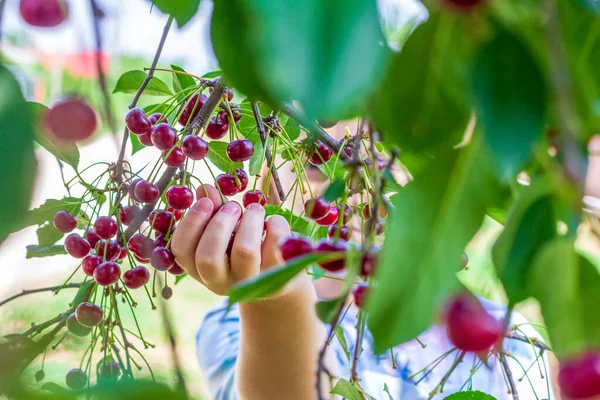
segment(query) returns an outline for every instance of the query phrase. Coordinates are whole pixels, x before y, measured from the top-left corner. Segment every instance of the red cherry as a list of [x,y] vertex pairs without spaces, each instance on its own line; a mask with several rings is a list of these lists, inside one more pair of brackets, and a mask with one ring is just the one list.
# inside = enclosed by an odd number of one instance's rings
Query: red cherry
[[201,95],[197,93],[187,100],[185,105],[182,108],[181,114],[178,121],[181,125],[185,126],[193,121],[197,116],[207,99],[207,96],[203,94]]
[[174,129],[167,123],[161,122],[153,127],[151,135],[152,142],[155,147],[162,151],[169,150],[174,147],[177,141],[177,135]]
[[330,204],[321,196],[317,196],[310,199],[305,202],[304,207],[305,212],[308,217],[314,220],[320,219],[326,216],[330,211]]
[[375,233],[376,235],[380,235],[384,232],[385,228],[385,221],[382,217],[378,217],[377,222],[375,228]]
[[82,269],[86,275],[91,276],[93,276],[93,273],[97,266],[102,263],[102,257],[95,255],[88,255],[83,259],[82,264]]
[[253,191],[249,191],[244,194],[243,199],[243,204],[246,209],[250,204],[254,203],[258,203],[262,205],[262,206],[266,205],[267,201],[267,199],[265,195],[259,190],[255,190]]
[[153,184],[149,182],[144,180],[140,180],[136,185],[134,189],[135,196],[140,202],[148,204],[156,202],[160,196],[160,192],[158,188]]
[[56,103],[45,115],[45,122],[50,131],[59,139],[66,141],[79,141],[87,139],[94,133],[97,125],[96,115],[93,109],[83,100],[76,98],[69,98]]
[[131,206],[126,206],[122,207],[119,213],[119,217],[122,224],[125,225],[130,225],[134,220],[141,210],[140,206],[134,205],[129,205]]
[[[102,240],[97,243],[95,248],[96,254],[107,261],[116,261],[119,257],[121,252],[121,248],[117,242],[113,240],[105,241],[107,240]],[[105,254],[105,246],[106,248],[106,257],[104,258]]]
[[351,231],[348,227],[344,225],[343,226],[335,225],[336,224],[329,226],[328,233],[328,237],[332,239],[338,238],[347,241],[350,239],[351,235]]
[[[228,102],[229,101],[230,103],[234,96],[234,92],[233,89],[226,89],[223,94],[223,98],[227,98]],[[211,86],[209,89],[209,93],[212,94],[213,90],[213,89]]]
[[206,134],[209,138],[214,140],[222,138],[227,133],[228,129],[228,125],[227,123],[213,117],[207,126],[206,130]]
[[364,219],[367,219],[371,217],[370,205],[369,204],[365,204],[362,210],[362,215]]
[[177,221],[181,220],[183,213],[183,211],[178,209],[177,210],[172,207],[168,207],[167,210],[169,212],[173,213],[173,214],[175,217],[176,221]]
[[240,184],[238,192],[244,191],[246,188],[248,184],[249,179],[247,174],[244,170],[240,168],[236,168],[236,174],[240,182]]
[[168,272],[173,275],[181,275],[185,273],[185,271],[180,265],[175,262],[172,268],[169,269]]
[[145,285],[149,280],[150,275],[148,269],[143,266],[138,266],[127,271],[123,275],[123,281],[125,286],[130,289],[136,289],[141,287]]
[[155,268],[160,271],[166,271],[172,268],[174,264],[175,260],[173,255],[171,251],[163,247],[156,247],[153,251],[150,260],[151,265]]
[[332,150],[319,140],[317,140],[316,147],[314,153],[311,155],[310,160],[311,164],[318,166],[328,162],[331,158],[333,153]]
[[558,380],[561,391],[564,395],[571,399],[588,399],[595,398],[600,395],[600,352],[595,351],[593,352],[588,352],[563,360],[560,364],[558,376]]
[[318,225],[325,226],[329,226],[334,224],[337,223],[339,213],[339,209],[335,206],[334,205],[330,205],[330,209],[328,214],[324,217],[315,221]]
[[[228,111],[223,110],[218,113],[218,119],[222,121],[224,123],[229,124],[230,122],[230,116]],[[238,124],[242,117],[241,112],[236,108],[232,108],[231,111],[232,116],[233,114],[234,124]]]
[[138,135],[142,135],[146,134],[151,133],[152,129],[152,125],[150,121],[146,116],[144,111],[140,108],[132,108],[127,114],[125,119],[125,123],[127,127],[133,134]]
[[163,115],[164,114],[159,113],[155,113],[151,115],[148,118],[150,122],[153,126],[156,125],[157,122],[162,119],[164,120]]
[[[381,172],[385,169],[386,165],[384,161],[379,157],[376,157],[376,163],[378,171]],[[371,164],[371,160],[369,157],[365,157],[363,161],[366,165],[370,166]]]
[[127,246],[130,251],[134,253],[134,255],[140,258],[145,261],[148,260],[154,247],[151,239],[139,233],[135,233],[129,240]]
[[[350,220],[353,214],[353,212],[352,208],[348,205],[346,204],[344,208],[343,219],[343,224],[347,224]],[[341,211],[341,209],[342,208],[338,207],[338,211]]]
[[207,142],[203,139],[195,135],[187,135],[183,140],[182,145],[182,149],[184,154],[188,157],[194,160],[202,160],[207,154],[209,150],[209,146]]
[[254,152],[254,145],[250,140],[246,139],[240,139],[230,142],[227,146],[226,151],[228,156],[232,161],[237,162],[241,162],[249,160],[252,156]]
[[69,316],[66,321],[66,325],[69,332],[75,335],[81,337],[86,336],[91,332],[91,328],[83,325],[77,320],[75,312],[72,312]]
[[363,309],[366,303],[366,299],[368,294],[370,290],[370,286],[367,283],[361,282],[354,287],[352,292],[355,304],[359,309]]
[[463,10],[468,11],[473,9],[485,1],[483,0],[444,0],[445,3],[450,6],[459,9]]
[[115,236],[118,230],[118,225],[116,221],[112,218],[107,216],[103,216],[96,219],[94,226],[94,230],[97,235],[101,238],[105,239],[109,239]]
[[173,225],[171,221],[173,218],[173,214],[167,211],[161,210],[157,210],[150,213],[148,220],[151,226],[157,231],[163,233],[167,233]]
[[97,243],[102,239],[94,232],[93,228],[89,228],[91,229],[88,229],[85,235],[85,239],[89,242],[91,248],[95,248]]
[[239,191],[235,178],[232,174],[220,174],[216,177],[215,182],[216,186],[220,189],[221,193],[226,196],[232,196],[238,193]]
[[75,311],[75,314],[78,322],[82,325],[88,327],[93,327],[99,325],[102,321],[103,317],[103,313],[102,309],[98,306],[87,302],[83,302],[78,305]]
[[293,235],[285,238],[280,242],[280,250],[283,258],[286,262],[292,259],[300,256],[309,254],[313,252],[313,247],[311,242],[308,238],[301,236],[297,235]]
[[380,247],[376,245],[372,245],[369,250],[364,253],[361,264],[361,275],[366,277],[373,276],[377,265],[377,261],[380,250],[381,251]]
[[63,0],[20,0],[19,11],[24,21],[31,26],[38,27],[50,28],[58,26],[68,18],[69,12],[68,4]]
[[77,226],[77,219],[66,211],[62,210],[56,213],[53,218],[53,223],[55,228],[59,231],[63,233],[68,233],[74,230]]
[[176,147],[172,149],[163,153],[163,159],[166,165],[173,167],[179,167],[183,165],[186,159],[186,156],[180,148]]
[[169,188],[166,193],[166,199],[168,204],[175,209],[181,210],[189,208],[192,204],[194,200],[194,195],[191,189],[185,186],[178,186],[174,185]]
[[154,244],[154,248],[159,247],[166,247],[168,241],[165,234],[160,234],[158,235],[157,235],[153,243]]
[[115,262],[111,261],[106,261],[97,267],[94,272],[94,278],[97,283],[102,286],[109,286],[115,283],[119,280],[121,273],[119,266]]
[[128,194],[132,201],[140,202],[139,201],[139,200],[135,195],[135,189],[138,183],[142,181],[144,181],[143,180],[139,178],[134,178],[129,185],[128,190]]
[[68,254],[75,258],[82,258],[86,256],[89,252],[91,248],[90,243],[86,239],[82,238],[78,233],[72,233],[67,236],[64,242],[64,247]]
[[125,247],[121,247],[120,250],[119,257],[118,255],[118,260],[122,260],[126,258],[127,256],[127,248]]
[[138,138],[140,142],[144,145],[148,147],[152,147],[153,145],[151,133],[146,133],[148,134],[139,135]]
[[[339,252],[344,253],[348,251],[348,246],[346,241],[340,240],[334,241],[330,239],[323,239],[316,243],[315,248],[315,252]],[[337,260],[322,262],[318,263],[322,268],[330,272],[335,272],[344,269],[345,263],[345,258],[341,258]]]
[[482,352],[487,350],[497,342],[502,335],[503,329],[502,323],[493,318],[483,307],[477,299],[472,295],[468,293],[462,293],[449,300],[446,306],[445,315],[446,328],[448,337],[453,344],[460,350],[474,352]]

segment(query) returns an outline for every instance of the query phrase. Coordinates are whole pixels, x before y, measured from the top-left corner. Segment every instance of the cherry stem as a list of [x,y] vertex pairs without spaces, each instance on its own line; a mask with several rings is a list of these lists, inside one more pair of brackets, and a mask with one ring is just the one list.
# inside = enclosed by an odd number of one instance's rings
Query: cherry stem
[[507,378],[510,388],[510,392],[514,400],[518,400],[519,398],[516,384],[511,370],[506,359],[506,354],[502,350],[498,357]]

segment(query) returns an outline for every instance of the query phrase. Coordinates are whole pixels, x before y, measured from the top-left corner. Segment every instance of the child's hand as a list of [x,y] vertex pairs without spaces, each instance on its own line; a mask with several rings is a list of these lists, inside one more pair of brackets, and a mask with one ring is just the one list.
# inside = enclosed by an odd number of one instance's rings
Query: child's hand
[[[216,294],[225,295],[233,283],[258,275],[261,270],[277,265],[281,263],[278,244],[279,240],[290,233],[290,228],[286,220],[279,216],[271,216],[267,223],[267,232],[265,240],[261,243],[264,225],[265,213],[264,208],[258,204],[251,204],[244,214],[240,205],[234,202],[222,203],[218,192],[213,186],[205,185],[208,196],[204,193],[204,188],[200,187],[197,192],[197,201],[188,211],[176,229],[171,245],[171,249],[179,265],[187,271],[190,275]],[[236,230],[230,258],[226,253],[232,234]]]

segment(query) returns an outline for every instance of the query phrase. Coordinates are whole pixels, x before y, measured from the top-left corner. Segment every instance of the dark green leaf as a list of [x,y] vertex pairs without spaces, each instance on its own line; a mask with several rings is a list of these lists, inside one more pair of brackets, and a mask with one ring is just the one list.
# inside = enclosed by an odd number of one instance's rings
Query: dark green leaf
[[328,202],[332,202],[342,197],[346,189],[346,185],[344,180],[340,179],[336,179],[328,186],[323,195],[323,196]]
[[600,3],[596,0],[578,0],[581,4],[591,11],[600,14]]
[[362,400],[363,398],[357,388],[357,387],[352,384],[345,379],[341,378],[336,384],[330,394],[336,394],[348,400]]
[[200,0],[151,0],[154,5],[164,13],[173,17],[177,23],[178,27],[182,27],[190,21],[198,11]]
[[334,333],[344,352],[347,358],[348,362],[350,362],[350,354],[344,332],[341,326],[337,325],[334,329]]
[[96,282],[92,279],[82,284],[78,290],[73,300],[70,305],[73,307],[77,307],[79,304],[88,300],[92,292],[96,286]]
[[[188,87],[196,85],[195,79],[188,75],[180,74],[173,72],[173,85],[175,92],[179,92]],[[186,72],[184,69],[176,65],[171,64],[172,69],[178,71],[182,72]]]
[[[135,94],[141,86],[147,75],[145,72],[137,70],[133,70],[124,73],[118,80],[112,93],[118,93]],[[143,92],[144,95],[169,96],[173,94],[169,87],[161,80],[159,78],[153,77]]]
[[495,161],[492,164],[503,181],[512,181],[525,166],[531,155],[534,143],[542,136],[545,121],[548,91],[541,71],[530,51],[520,39],[505,31],[501,31],[492,41],[483,48],[473,62],[472,84],[477,107],[477,111],[483,126],[484,135]]
[[27,102],[34,122],[35,131],[35,141],[60,160],[68,164],[77,170],[80,156],[78,148],[75,143],[59,143],[55,140],[49,138],[43,129],[42,116],[48,111],[47,107],[39,103],[31,102]]
[[455,393],[445,398],[444,400],[496,400],[495,398],[485,393],[478,391],[467,391]]
[[[388,74],[384,79],[372,105],[373,120],[382,133],[383,141],[390,147],[397,145],[403,152],[418,151],[457,144],[461,140],[471,113],[471,107],[467,99],[468,87],[465,60],[469,59],[469,49],[465,48],[468,41],[464,27],[448,12],[442,16],[431,15],[428,21],[416,29],[400,52],[395,56]],[[401,161],[405,162],[406,153]]]
[[288,264],[281,266],[269,269],[254,278],[243,281],[233,286],[229,293],[229,305],[233,305],[237,302],[244,302],[258,300],[266,297],[276,292],[280,289],[288,282],[311,264],[316,262],[336,259],[340,258],[340,253],[315,253],[291,260]]
[[38,228],[36,232],[38,239],[38,247],[43,248],[51,246],[58,242],[64,235],[64,234],[57,230],[52,223],[48,223],[43,225]]
[[130,132],[129,134],[130,136],[130,141],[132,146],[132,150],[131,154],[133,155],[146,147],[144,144],[142,144],[137,136]]
[[64,254],[67,254],[66,250],[65,250],[63,245],[54,245],[46,248],[42,248],[37,245],[30,245],[26,246],[26,255],[26,259],[35,258],[39,258],[52,256]]
[[0,91],[3,99],[0,103],[0,161],[0,190],[2,194],[0,198],[0,244],[12,232],[21,228],[30,203],[36,168],[36,161],[33,148],[34,129],[29,108],[23,97],[19,84],[8,70],[0,64]]
[[243,164],[240,162],[235,162],[231,161],[227,155],[226,150],[228,143],[217,141],[210,141],[209,144],[209,151],[206,157],[220,170],[224,172],[232,172],[236,168],[242,168]]
[[73,197],[67,197],[62,199],[49,199],[39,207],[31,210],[27,213],[27,217],[23,219],[19,229],[20,229],[33,225],[41,225],[47,222],[51,222],[56,212],[63,210],[67,211],[72,215],[77,215],[81,205],[81,199]]
[[377,272],[378,285],[373,291],[367,306],[369,314],[368,324],[375,340],[375,351],[380,353],[395,345],[405,342],[418,335],[429,327],[446,294],[458,284],[455,275],[466,246],[482,223],[488,202],[495,190],[488,166],[488,160],[477,135],[470,145],[461,150],[441,154],[410,183],[403,188],[402,195],[393,197],[395,208],[388,218],[386,236]]
[[506,220],[505,227],[502,233],[497,240],[492,250],[492,257],[500,278],[508,295],[509,303],[515,304],[528,298],[527,284],[529,271],[532,267],[534,258],[541,247],[556,236],[556,219],[554,215],[551,193],[552,189],[551,184],[544,180],[535,182],[523,191],[512,208]]
[[338,314],[340,307],[343,307],[346,296],[345,296],[332,300],[318,301],[316,304],[316,313],[319,319],[325,323],[332,324],[334,320]]

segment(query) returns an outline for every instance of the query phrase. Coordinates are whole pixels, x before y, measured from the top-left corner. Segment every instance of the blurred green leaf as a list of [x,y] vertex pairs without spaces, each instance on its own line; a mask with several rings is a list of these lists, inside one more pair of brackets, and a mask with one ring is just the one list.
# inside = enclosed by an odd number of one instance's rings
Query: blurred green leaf
[[[117,93],[136,94],[139,89],[146,78],[147,74],[145,72],[137,70],[133,70],[124,73],[119,78],[113,91],[113,93]],[[159,78],[153,77],[143,92],[144,95],[161,96],[169,96],[173,95],[171,89],[161,80]]]
[[[188,87],[196,85],[195,79],[188,75],[180,74],[174,72],[172,73],[173,83],[173,87],[175,92],[179,92]],[[184,69],[176,65],[171,64],[171,68],[176,71],[186,72]]]
[[177,275],[175,279],[175,284],[177,285],[180,281],[189,276],[187,273],[183,273],[185,274]]
[[325,201],[332,202],[342,197],[343,194],[346,190],[346,184],[344,180],[340,179],[336,179],[332,181],[323,194]]
[[[299,138],[300,134],[300,126],[297,121],[292,118],[288,118],[286,123],[285,123],[284,127],[289,139],[292,141],[294,141]],[[280,117],[280,121],[282,121],[282,118],[286,115],[281,115]]]
[[38,238],[38,246],[42,248],[51,246],[58,242],[64,235],[64,234],[56,229],[52,223],[47,223],[41,226],[37,229],[36,234]]
[[63,245],[55,245],[48,247],[43,248],[36,245],[26,245],[26,259],[47,257],[56,255],[67,254],[66,250],[65,250]]
[[600,2],[596,0],[578,0],[582,5],[591,11],[600,14]]
[[59,143],[55,140],[49,138],[43,130],[43,124],[42,120],[43,116],[49,109],[45,106],[39,103],[31,102],[27,102],[34,122],[35,133],[34,135],[35,141],[59,159],[71,166],[76,170],[78,166],[80,157],[79,151],[77,145],[74,143]]
[[73,394],[66,388],[57,384],[58,383],[52,382],[45,382],[41,387],[42,390],[47,391],[53,394],[61,396],[65,396],[67,398],[73,398]]
[[29,108],[22,95],[20,86],[8,69],[0,64],[0,92],[2,96],[0,102],[0,148],[0,195],[0,244],[12,232],[21,228],[30,203],[36,169],[36,161],[33,148],[34,130],[32,117]]
[[164,13],[173,17],[177,23],[178,27],[180,28],[187,24],[195,15],[199,9],[200,0],[151,0],[154,5]]
[[492,396],[487,394],[480,391],[467,391],[463,392],[458,392],[444,398],[444,400],[497,400]]
[[88,300],[92,292],[96,286],[96,282],[93,280],[89,280],[82,284],[78,290],[73,300],[70,305],[73,308],[78,306],[79,304]]
[[348,400],[362,400],[363,398],[357,388],[357,387],[341,377],[338,381],[333,389],[330,393],[339,395]]
[[545,124],[548,91],[541,71],[532,54],[521,40],[507,31],[500,31],[492,41],[484,46],[473,62],[472,83],[478,114],[483,125],[483,132],[495,162],[492,163],[499,177],[506,182],[512,181],[525,166],[531,155],[535,142],[542,137]]
[[406,162],[407,153],[414,151],[418,152],[443,146],[448,147],[459,143],[467,125],[471,112],[471,108],[467,95],[469,88],[465,63],[470,57],[467,36],[463,25],[459,24],[451,13],[440,15],[432,14],[428,21],[416,29],[399,53],[395,55],[388,74],[383,78],[371,108],[374,123],[381,132],[385,144],[389,147],[398,146],[406,153],[402,155],[401,161]]
[[318,301],[315,306],[317,315],[320,320],[328,324],[332,324],[335,318],[338,314],[339,307],[343,307],[346,296],[345,296],[331,300]]
[[334,329],[334,333],[344,352],[347,358],[348,362],[351,360],[347,342],[345,337],[344,332],[341,326],[337,325]]
[[379,284],[373,291],[366,307],[369,313],[368,326],[374,338],[376,352],[380,353],[398,344],[403,343],[420,334],[429,327],[447,293],[459,284],[455,275],[461,262],[462,254],[466,246],[482,223],[488,204],[496,189],[488,167],[489,160],[481,144],[481,139],[476,136],[469,146],[459,151],[442,153],[411,182],[403,188],[402,195],[393,197],[395,208],[388,218],[386,236],[376,276]]
[[242,168],[244,165],[240,162],[235,162],[231,161],[227,155],[226,150],[228,143],[217,141],[210,141],[209,144],[209,151],[206,157],[220,170],[227,173],[232,171],[236,168]]

